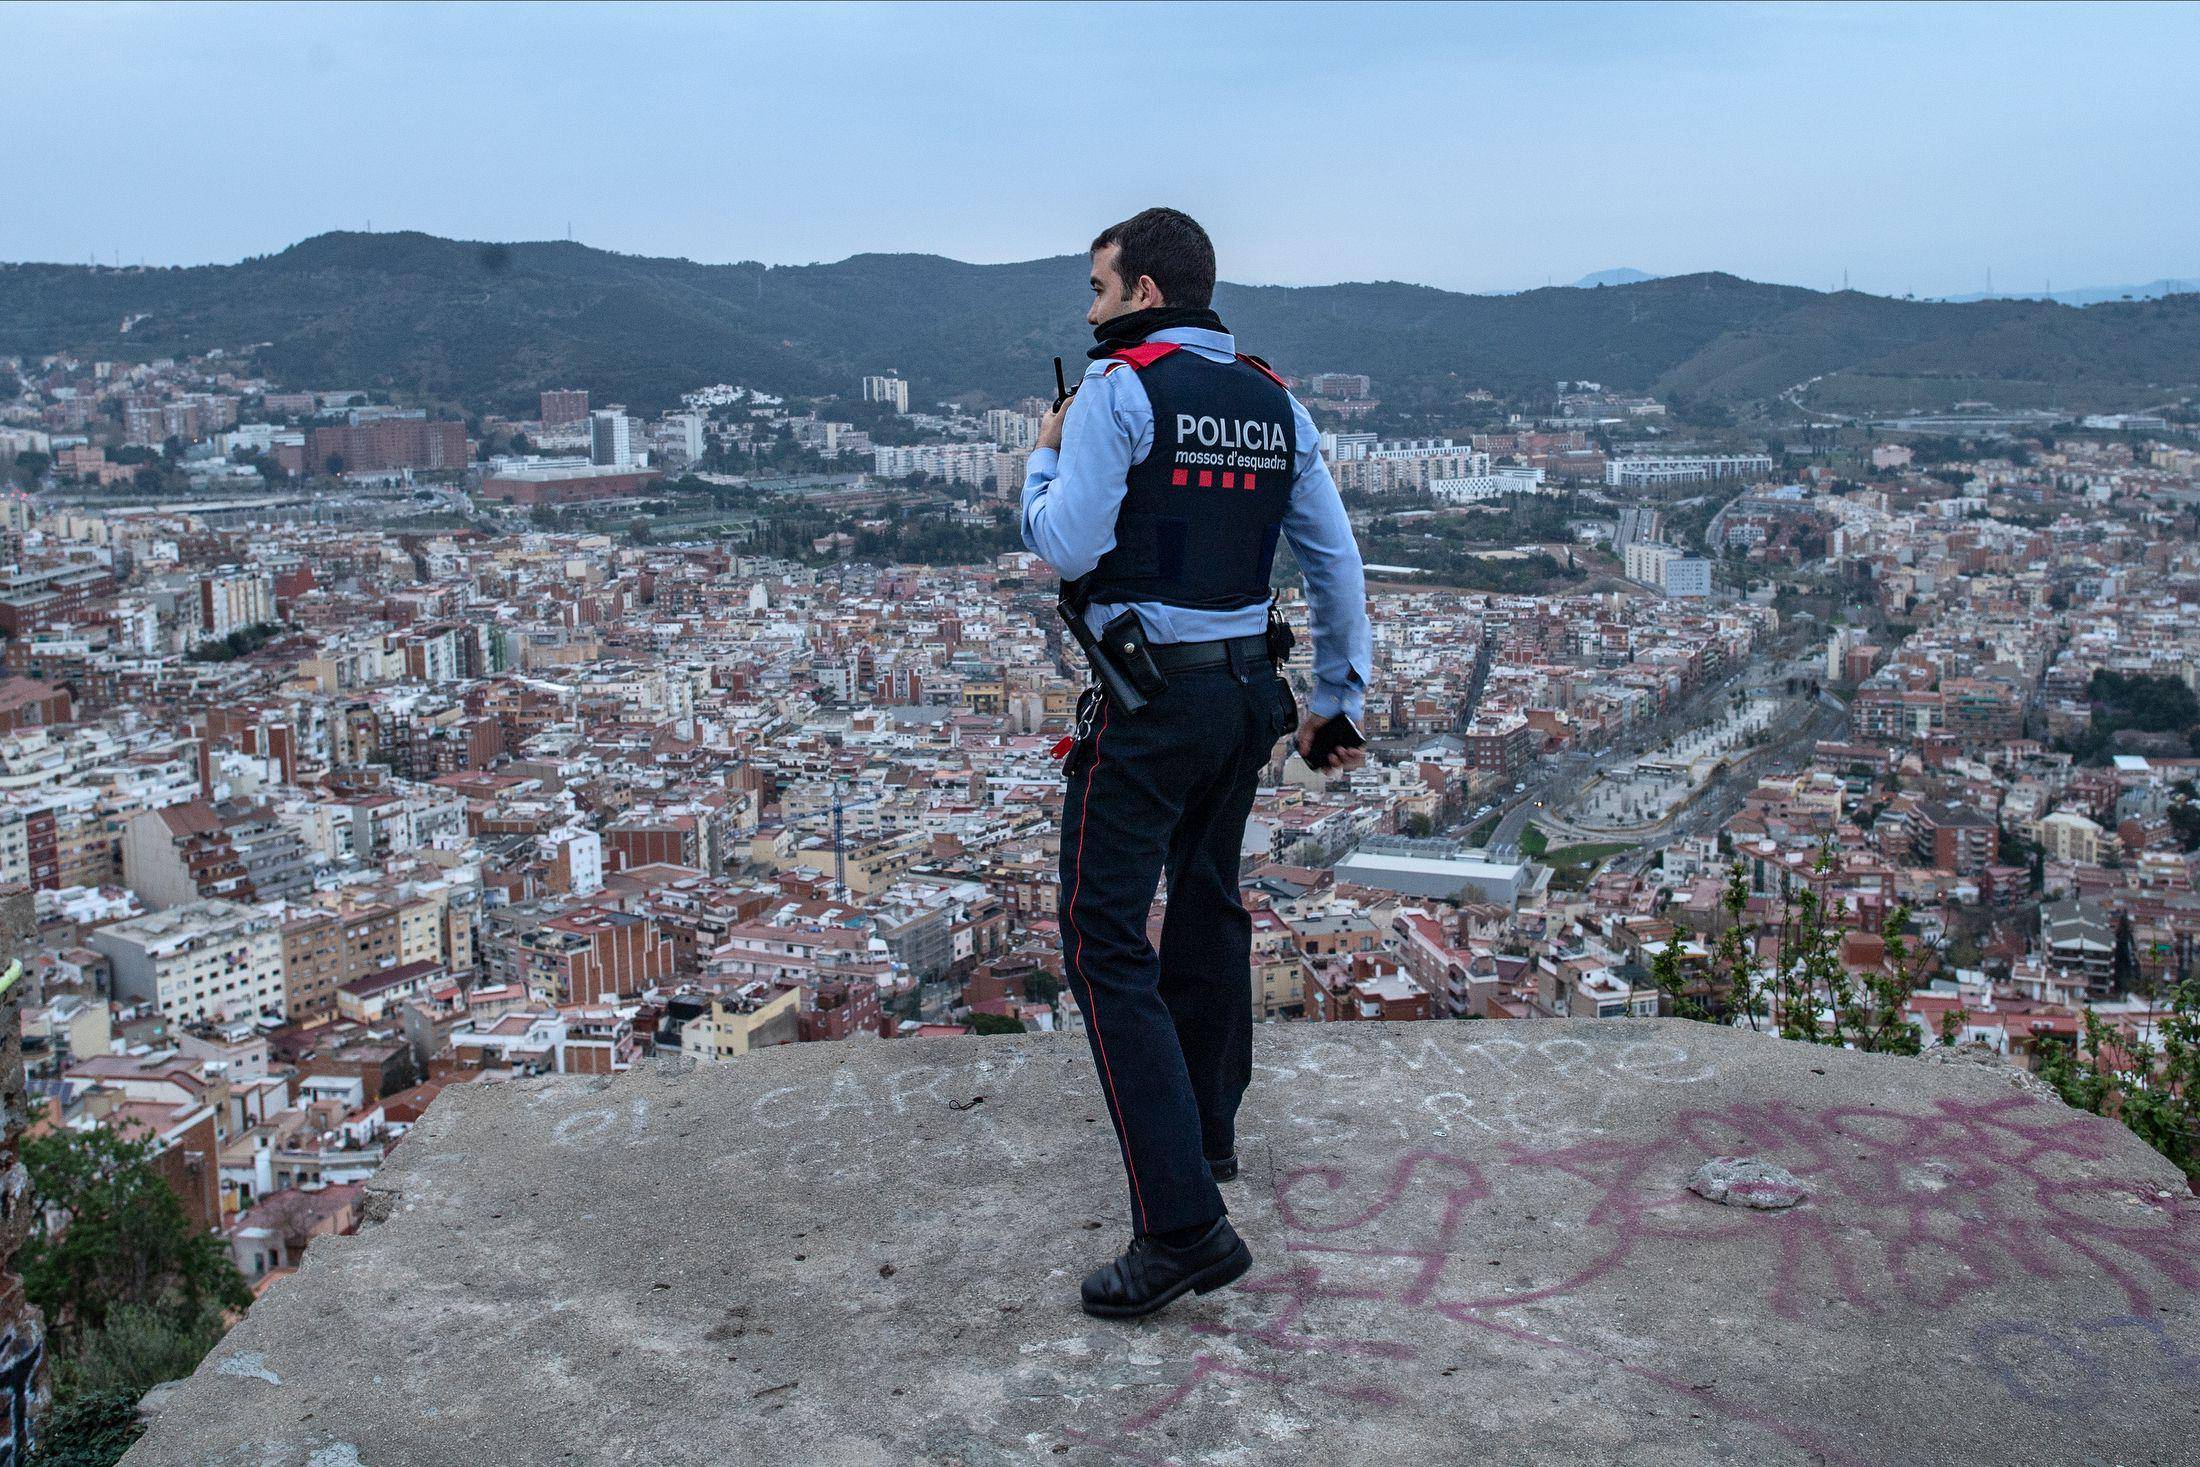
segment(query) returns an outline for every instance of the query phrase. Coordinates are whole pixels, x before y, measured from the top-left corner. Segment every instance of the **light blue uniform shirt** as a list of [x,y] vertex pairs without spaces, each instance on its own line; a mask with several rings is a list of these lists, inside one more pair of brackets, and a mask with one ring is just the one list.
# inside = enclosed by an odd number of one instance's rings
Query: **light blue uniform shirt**
[[[1148,456],[1153,444],[1153,407],[1135,369],[1105,370],[1113,363],[1104,358],[1090,363],[1064,420],[1062,448],[1033,451],[1022,496],[1023,543],[1067,580],[1083,576],[1114,546],[1117,511],[1127,489],[1127,471]],[[1315,716],[1361,716],[1372,658],[1362,561],[1340,495],[1319,452],[1319,432],[1305,408],[1292,397],[1297,459],[1289,504],[1281,527],[1302,568],[1311,616],[1315,681],[1308,710]],[[1224,612],[1142,602],[1090,604],[1085,615],[1094,632],[1128,605],[1138,613],[1154,643],[1201,641],[1262,633],[1267,625],[1265,603]],[[1235,360],[1234,338],[1228,333],[1179,326],[1154,333],[1148,341],[1175,343],[1214,362]]]

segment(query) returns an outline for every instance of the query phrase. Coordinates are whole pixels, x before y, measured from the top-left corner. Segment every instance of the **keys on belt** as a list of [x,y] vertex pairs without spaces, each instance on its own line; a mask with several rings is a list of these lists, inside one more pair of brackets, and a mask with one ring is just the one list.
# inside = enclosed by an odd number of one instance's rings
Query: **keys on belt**
[[1089,734],[1103,695],[1097,684],[1089,684],[1080,694],[1078,709],[1072,731],[1059,739],[1050,751],[1052,758],[1059,760],[1065,757],[1078,742]]
[[[1164,674],[1231,665],[1233,651],[1239,664],[1250,670],[1274,667],[1273,644],[1267,632],[1230,638],[1195,642],[1146,644],[1144,650],[1155,667]],[[1050,750],[1051,757],[1062,760],[1089,732],[1104,696],[1099,685],[1089,685],[1081,695],[1077,721],[1072,731],[1059,739]]]

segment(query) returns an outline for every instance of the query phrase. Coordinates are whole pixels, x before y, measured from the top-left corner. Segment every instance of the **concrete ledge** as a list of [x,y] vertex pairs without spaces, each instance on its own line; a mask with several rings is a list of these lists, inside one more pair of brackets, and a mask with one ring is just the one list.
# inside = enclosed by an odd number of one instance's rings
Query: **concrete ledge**
[[[2024,1090],[1999,1070],[1832,1052],[1672,1021],[1265,1025],[1240,1136],[1245,1173],[1224,1192],[1257,1260],[1242,1284],[1126,1327],[1080,1313],[1076,1282],[1127,1237],[1126,1186],[1083,1040],[1066,1035],[789,1046],[710,1069],[451,1089],[383,1168],[384,1220],[351,1239],[322,1239],[161,1409],[130,1467],[415,1467],[509,1463],[1092,1464],[1688,1463],[1961,1464],[2200,1462],[2200,1207],[2174,1170],[2125,1131]],[[1721,1207],[1686,1190],[1713,1155],[1754,1155],[1791,1171],[1811,1196],[1777,1212]]]

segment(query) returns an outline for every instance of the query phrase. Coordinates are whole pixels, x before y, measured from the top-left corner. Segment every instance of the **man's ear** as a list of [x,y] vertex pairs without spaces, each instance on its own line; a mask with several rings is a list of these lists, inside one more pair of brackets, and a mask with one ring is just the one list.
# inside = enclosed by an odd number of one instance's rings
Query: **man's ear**
[[1161,291],[1150,275],[1142,274],[1138,279],[1132,293],[1133,307],[1137,309],[1149,309],[1164,305],[1165,301]]

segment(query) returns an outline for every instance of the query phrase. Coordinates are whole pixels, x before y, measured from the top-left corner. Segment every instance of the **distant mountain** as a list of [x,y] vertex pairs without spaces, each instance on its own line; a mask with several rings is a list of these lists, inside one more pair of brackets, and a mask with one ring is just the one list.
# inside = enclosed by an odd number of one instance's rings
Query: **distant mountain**
[[[779,267],[623,256],[571,243],[469,243],[412,233],[331,233],[231,266],[137,269],[42,264],[0,265],[0,354],[71,352],[130,360],[250,346],[261,369],[287,385],[363,387],[511,412],[530,409],[540,387],[573,385],[642,410],[663,407],[689,388],[722,380],[795,393],[852,392],[861,374],[899,369],[921,399],[1009,400],[1049,390],[1052,355],[1083,363],[1086,261],[1080,256],[981,266],[925,255],[860,255],[832,264]],[[1765,400],[1811,377],[1845,372],[1900,406],[1918,378],[2017,379],[2048,393],[2112,394],[2200,384],[2200,295],[2074,309],[2035,302],[1930,303],[1754,283],[1723,274],[1695,274],[1592,289],[1548,288],[1507,296],[1472,296],[1388,281],[1300,288],[1219,285],[1215,306],[1247,346],[1289,372],[1366,371],[1388,403],[1447,405],[1468,385],[1531,389],[1564,377],[1722,401]]]
[[2001,292],[1990,295],[1983,293],[1936,297],[1939,302],[1966,303],[1987,300],[2040,300],[2081,307],[2121,300],[2144,300],[2179,294],[2200,293],[2200,278],[2162,278],[2141,286],[2088,287],[2043,293]]
[[1588,274],[1573,282],[1574,288],[1592,288],[1643,283],[1663,278],[1631,267],[1620,267]]

